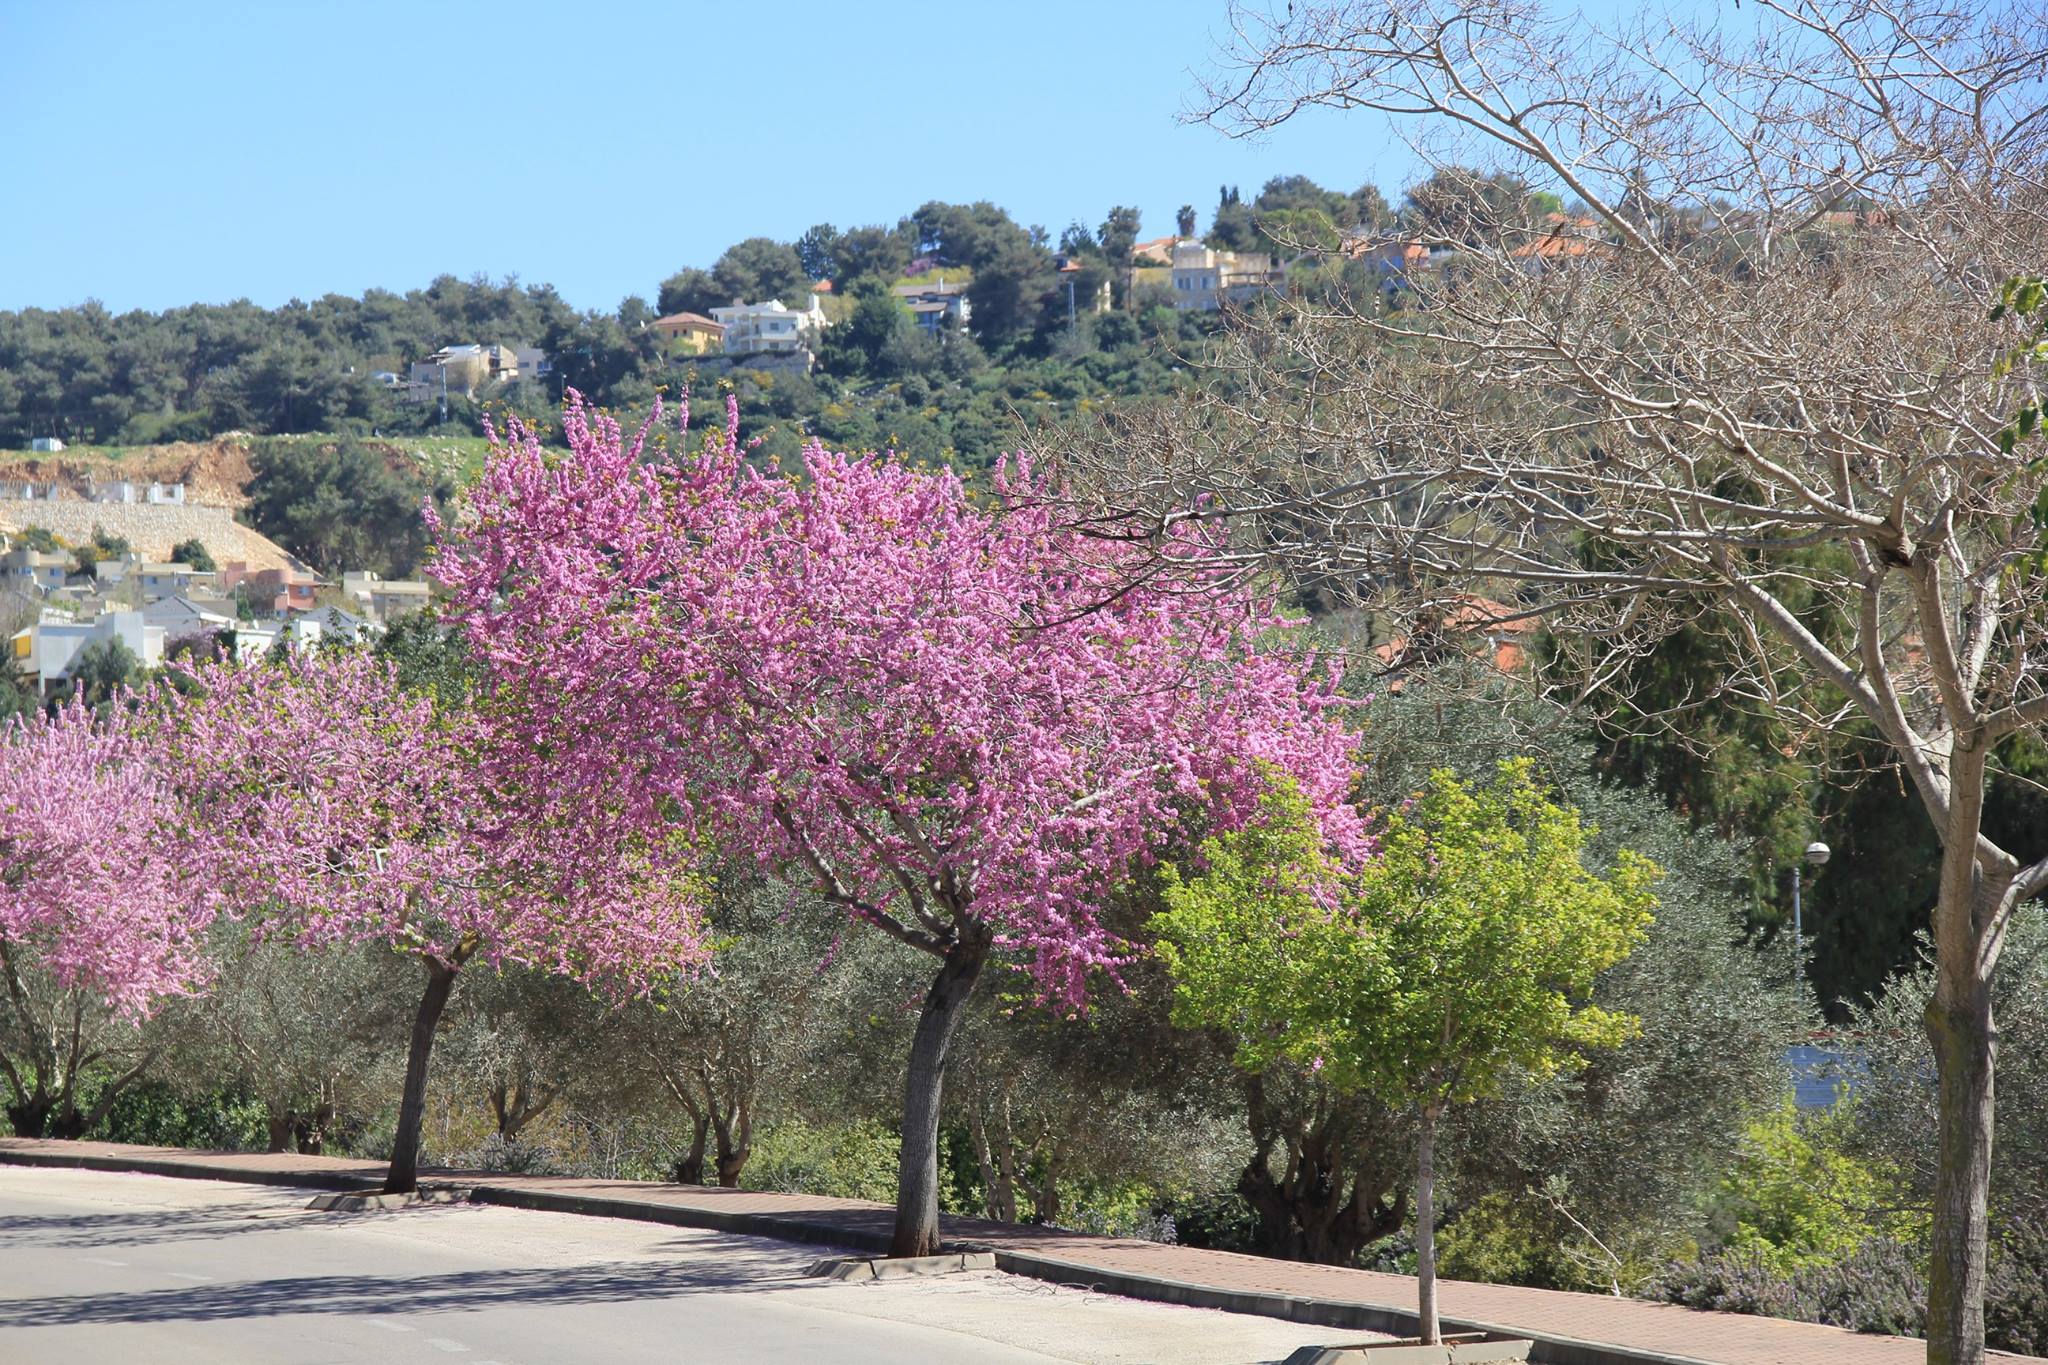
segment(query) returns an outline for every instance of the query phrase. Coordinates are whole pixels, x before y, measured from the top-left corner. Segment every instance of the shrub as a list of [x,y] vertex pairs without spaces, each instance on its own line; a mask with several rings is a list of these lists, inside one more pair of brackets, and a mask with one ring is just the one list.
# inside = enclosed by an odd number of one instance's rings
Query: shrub
[[1861,1332],[1915,1336],[1924,1335],[1925,1283],[1917,1253],[1903,1244],[1882,1238],[1865,1243],[1838,1261],[1799,1265],[1787,1272],[1775,1268],[1757,1251],[1715,1254],[1672,1266],[1651,1285],[1648,1296],[1689,1307],[1823,1323]]
[[1911,1241],[1914,1221],[1886,1211],[1886,1198],[1899,1182],[1845,1150],[1853,1123],[1853,1110],[1847,1108],[1801,1115],[1788,1098],[1778,1110],[1749,1126],[1734,1166],[1722,1179],[1716,1202],[1723,1221],[1732,1223],[1721,1250],[1738,1262],[1753,1262],[1781,1278],[1805,1267],[1845,1264],[1865,1245],[1881,1235]]
[[890,1126],[872,1119],[828,1128],[790,1119],[756,1136],[754,1154],[741,1177],[745,1188],[798,1192],[892,1203],[895,1199],[900,1140]]

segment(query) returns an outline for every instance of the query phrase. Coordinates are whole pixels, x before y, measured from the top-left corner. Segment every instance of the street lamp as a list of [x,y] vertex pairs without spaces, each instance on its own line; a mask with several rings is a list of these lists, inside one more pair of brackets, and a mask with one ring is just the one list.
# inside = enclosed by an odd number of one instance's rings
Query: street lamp
[[[1793,945],[1796,965],[1801,963],[1802,923],[1802,894],[1803,868],[1795,864],[1794,897],[1794,934]],[[1818,868],[1826,863],[1831,855],[1831,849],[1824,842],[1814,841],[1805,847],[1803,854],[1805,864]],[[1804,970],[1797,965],[1794,970]]]

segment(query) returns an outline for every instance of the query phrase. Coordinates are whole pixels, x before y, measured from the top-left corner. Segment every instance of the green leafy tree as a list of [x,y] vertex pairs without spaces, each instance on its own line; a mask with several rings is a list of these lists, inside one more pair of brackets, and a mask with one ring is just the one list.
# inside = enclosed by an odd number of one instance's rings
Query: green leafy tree
[[656,306],[661,316],[683,312],[706,313],[709,308],[729,303],[731,299],[720,297],[719,288],[709,272],[695,268],[685,268],[664,279],[659,287]]
[[793,244],[805,272],[812,280],[839,279],[839,269],[836,250],[841,234],[830,222],[820,222],[809,229]]
[[170,558],[172,562],[184,564],[201,573],[217,572],[218,566],[210,552],[202,541],[195,537],[180,542],[171,548]]
[[730,247],[714,265],[710,275],[719,306],[736,301],[754,303],[777,299],[790,306],[801,305],[811,283],[795,247],[766,237],[748,238]]
[[1521,177],[1509,172],[1488,172],[1461,166],[1444,166],[1407,191],[1401,217],[1406,230],[1437,240],[1456,242],[1478,241],[1487,235],[1532,226],[1541,214],[1561,207],[1556,196],[1533,191]]
[[855,281],[872,280],[888,285],[902,277],[913,256],[912,230],[901,226],[893,228],[871,225],[850,229],[840,236],[833,248],[833,259],[836,266],[835,289],[843,290]]
[[95,707],[109,701],[118,690],[138,686],[143,672],[141,661],[132,648],[118,638],[110,638],[89,644],[79,651],[70,668],[67,697],[80,696]]
[[431,480],[411,464],[395,461],[359,439],[344,437],[331,443],[260,441],[251,454],[255,472],[247,516],[253,527],[325,573],[362,568],[389,577],[406,577],[418,566],[428,544],[422,510],[427,499],[443,504],[453,491],[443,480]]
[[1517,1075],[1547,1075],[1579,1064],[1585,1049],[1619,1045],[1636,1027],[1632,1017],[1589,1002],[1596,977],[1625,958],[1651,921],[1657,868],[1625,849],[1603,875],[1584,865],[1587,831],[1572,810],[1552,803],[1532,779],[1528,760],[1510,760],[1489,787],[1469,788],[1441,770],[1407,808],[1386,814],[1375,858],[1345,866],[1322,847],[1301,798],[1282,789],[1268,798],[1263,820],[1203,846],[1205,870],[1192,878],[1165,872],[1164,909],[1154,920],[1183,1023],[1224,1028],[1236,1036],[1238,1064],[1255,1072],[1282,1058],[1306,1063],[1340,1089],[1371,1093],[1416,1118],[1418,1295],[1421,1339],[1435,1343],[1434,1152],[1438,1124],[1448,1108],[1491,1096]]
[[1204,240],[1212,248],[1228,251],[1251,251],[1259,248],[1261,241],[1252,209],[1242,201],[1239,190],[1234,186],[1222,186],[1219,192],[1219,201],[1211,222],[1210,230]]
[[878,376],[891,374],[892,360],[903,352],[909,338],[918,331],[908,307],[879,280],[870,275],[855,285],[851,294],[852,308],[844,322],[825,333],[825,362],[834,372]]

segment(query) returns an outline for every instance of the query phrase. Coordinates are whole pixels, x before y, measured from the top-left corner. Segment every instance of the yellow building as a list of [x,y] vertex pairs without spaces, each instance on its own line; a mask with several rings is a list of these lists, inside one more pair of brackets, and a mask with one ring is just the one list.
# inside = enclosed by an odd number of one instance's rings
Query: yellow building
[[659,318],[651,325],[664,337],[664,349],[671,355],[701,355],[721,348],[725,330],[724,326],[710,318],[691,312],[680,312]]

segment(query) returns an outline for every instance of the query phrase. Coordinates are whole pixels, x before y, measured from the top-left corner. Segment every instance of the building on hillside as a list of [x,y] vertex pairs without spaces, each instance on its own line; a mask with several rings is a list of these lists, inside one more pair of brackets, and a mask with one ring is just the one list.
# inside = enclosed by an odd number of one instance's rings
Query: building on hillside
[[[1504,674],[1520,673],[1527,668],[1539,623],[1531,611],[1474,595],[1464,595],[1419,614],[1405,631],[1371,650],[1387,673],[1398,673],[1457,654],[1482,660]],[[1401,689],[1398,677],[1391,685],[1393,690]]]
[[39,437],[31,439],[31,450],[38,453],[59,453],[65,449],[65,442],[59,438],[53,437]]
[[518,347],[514,354],[517,378],[523,381],[538,383],[544,382],[552,372],[552,365],[545,351],[538,347]]
[[1566,266],[1611,257],[1614,247],[1603,237],[1601,221],[1590,216],[1550,213],[1537,232],[1509,249],[1509,255],[1531,273],[1540,273]]
[[146,625],[162,629],[166,647],[191,636],[211,635],[234,627],[237,617],[234,604],[224,599],[197,599],[181,595],[169,595],[149,603],[141,609]]
[[1132,265],[1169,267],[1173,265],[1173,252],[1183,239],[1176,236],[1166,236],[1134,244],[1132,254]]
[[48,501],[57,499],[58,485],[54,482],[40,484],[30,481],[0,481],[0,498],[27,501]]
[[165,638],[162,627],[148,625],[141,611],[105,611],[92,620],[77,622],[43,620],[15,633],[10,643],[15,666],[32,677],[44,696],[68,676],[79,655],[87,648],[106,641],[120,641],[135,655],[141,668],[156,668],[162,664]]
[[444,382],[448,392],[472,397],[476,390],[492,382],[519,378],[518,354],[512,348],[496,344],[466,343],[444,346],[424,360],[412,363],[409,369],[411,396],[418,394],[421,385],[428,391],[422,397],[437,396]]
[[199,570],[190,565],[179,562],[142,562],[135,566],[134,575],[140,582],[146,600],[158,597],[186,593],[194,589],[211,588],[218,580],[217,572]]
[[721,323],[694,312],[684,311],[658,318],[652,325],[663,340],[663,348],[668,355],[701,355],[721,349],[726,328]]
[[174,506],[184,506],[186,501],[186,487],[182,482],[167,484],[153,480],[146,492],[145,501],[151,505]]
[[221,567],[218,577],[219,589],[224,592],[240,591],[253,608],[270,610],[278,614],[311,610],[315,605],[315,595],[323,584],[316,574],[297,566],[254,570],[244,561],[234,561]]
[[1111,309],[1112,291],[1109,277],[1105,274],[1085,298],[1077,294],[1076,282],[1086,267],[1078,257],[1063,257],[1058,260],[1056,271],[1062,282],[1062,288],[1066,294],[1069,313],[1106,313]]
[[358,606],[369,619],[376,622],[386,622],[426,607],[431,603],[431,586],[422,580],[385,580],[372,572],[343,572],[341,583],[343,595]]
[[63,587],[71,565],[71,559],[64,554],[39,552],[25,547],[15,547],[0,556],[0,584],[15,588],[32,587],[45,592]]
[[949,286],[942,275],[938,275],[933,283],[896,285],[891,292],[907,306],[921,329],[931,334],[965,329],[971,320],[972,308],[965,289],[957,283]]
[[88,481],[87,497],[89,501],[102,504],[135,504],[138,500],[138,490],[135,481],[127,479],[118,479],[105,482],[93,478]]
[[792,310],[776,300],[711,309],[712,318],[724,328],[723,347],[726,354],[737,356],[764,353],[789,354],[808,351],[828,324],[817,294],[812,291],[806,310]]
[[1280,287],[1284,277],[1275,266],[1272,257],[1264,253],[1239,253],[1215,250],[1191,238],[1175,243],[1172,264],[1173,305],[1180,310],[1214,311],[1228,304],[1241,305]]

